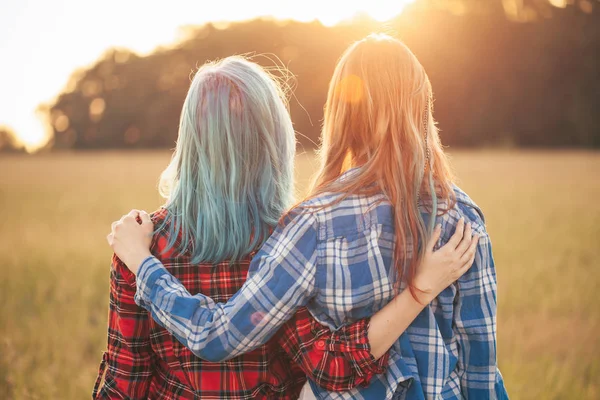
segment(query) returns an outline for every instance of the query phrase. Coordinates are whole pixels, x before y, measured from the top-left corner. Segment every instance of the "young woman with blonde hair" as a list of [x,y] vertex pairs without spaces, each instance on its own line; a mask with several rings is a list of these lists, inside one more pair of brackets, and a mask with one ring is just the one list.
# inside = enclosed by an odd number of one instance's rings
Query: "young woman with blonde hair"
[[[151,312],[153,318],[199,357],[218,361],[242,354],[263,344],[304,305],[318,322],[336,331],[352,322],[373,316],[367,335],[375,358],[391,346],[386,371],[374,377],[370,385],[341,392],[328,392],[311,382],[312,389],[320,398],[502,398],[507,396],[496,365],[495,342],[496,282],[490,244],[479,208],[455,185],[440,143],[432,112],[432,87],[421,64],[405,45],[395,39],[379,35],[369,37],[350,46],[339,61],[330,84],[324,119],[321,167],[308,198],[288,212],[251,262],[248,280],[228,302],[217,303],[204,294],[191,295],[148,250],[151,225],[143,212],[141,225],[136,224],[134,212],[115,225],[110,240],[117,255],[137,274],[136,302]],[[452,251],[461,253],[452,268],[460,275],[473,266],[458,282],[443,290],[424,275],[428,262]],[[444,249],[432,251],[440,234]],[[343,346],[336,349],[342,355]]]

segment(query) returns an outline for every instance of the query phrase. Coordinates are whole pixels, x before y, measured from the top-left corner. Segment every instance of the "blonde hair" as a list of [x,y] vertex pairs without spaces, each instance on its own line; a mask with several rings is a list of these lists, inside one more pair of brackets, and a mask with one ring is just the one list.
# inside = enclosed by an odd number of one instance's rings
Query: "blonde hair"
[[[437,199],[448,208],[454,205],[453,176],[439,139],[438,132],[432,113],[432,88],[426,72],[413,53],[400,41],[385,35],[372,35],[351,45],[342,56],[336,67],[330,83],[325,111],[320,153],[321,165],[308,197],[313,197],[326,192],[342,194],[337,201],[350,194],[357,193],[366,195],[383,192],[394,207],[395,223],[395,258],[400,278],[398,284],[404,278],[414,296],[413,277],[436,218],[431,218],[431,229],[427,230],[419,209],[421,203],[431,214],[438,214]],[[337,180],[342,173],[356,166],[362,166],[350,179]]]

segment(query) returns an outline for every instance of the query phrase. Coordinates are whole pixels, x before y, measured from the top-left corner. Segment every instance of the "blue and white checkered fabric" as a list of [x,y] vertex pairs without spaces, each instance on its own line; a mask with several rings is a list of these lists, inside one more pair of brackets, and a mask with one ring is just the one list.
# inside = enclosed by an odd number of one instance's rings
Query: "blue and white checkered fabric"
[[[321,208],[300,211],[284,226],[280,226],[253,259],[247,282],[227,303],[216,303],[202,294],[191,296],[180,282],[171,276],[156,258],[151,257],[144,261],[138,273],[136,302],[150,311],[156,321],[170,331],[199,357],[212,361],[221,361],[251,350],[265,343],[300,306],[306,306],[317,321],[333,329],[373,314],[394,298],[395,268],[393,261],[394,227],[392,206],[381,196],[351,196],[332,206],[327,206],[335,197],[324,195],[309,201],[310,205],[326,205]],[[391,349],[387,372],[376,377],[368,387],[360,387],[347,392],[328,392],[310,382],[317,398],[328,399],[508,399],[496,361],[496,278],[490,240],[486,232],[482,212],[465,193],[455,187],[457,203],[449,212],[437,218],[443,229],[440,246],[450,238],[460,217],[464,217],[481,236],[474,265],[459,281],[447,289],[421,313]]]

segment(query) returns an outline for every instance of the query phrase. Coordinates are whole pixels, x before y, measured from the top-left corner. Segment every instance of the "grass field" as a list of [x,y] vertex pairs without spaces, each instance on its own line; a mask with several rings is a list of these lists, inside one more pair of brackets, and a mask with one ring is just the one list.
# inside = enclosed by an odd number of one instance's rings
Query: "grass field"
[[[156,189],[157,177],[169,158],[169,152],[149,153],[98,153],[52,154],[29,157],[0,156],[0,331],[0,399],[80,399],[89,398],[106,338],[106,326],[110,251],[104,240],[111,222],[133,207],[151,210],[162,204]],[[600,286],[600,153],[578,152],[485,152],[452,152],[459,183],[483,208],[494,245],[499,287],[498,341],[499,363],[512,399],[600,399],[600,309],[597,298]],[[301,156],[297,166],[299,191],[304,187],[316,164],[310,156]]]

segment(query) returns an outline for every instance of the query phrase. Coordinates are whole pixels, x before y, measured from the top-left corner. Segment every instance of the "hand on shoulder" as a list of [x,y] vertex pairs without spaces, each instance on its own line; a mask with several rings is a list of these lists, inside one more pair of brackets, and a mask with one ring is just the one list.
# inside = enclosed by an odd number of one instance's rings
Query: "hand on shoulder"
[[124,216],[118,221],[113,222],[111,226],[111,231],[107,236],[107,241],[119,259],[135,274],[144,259],[151,256],[150,247],[154,230],[154,226],[149,214],[144,211],[134,209]]

